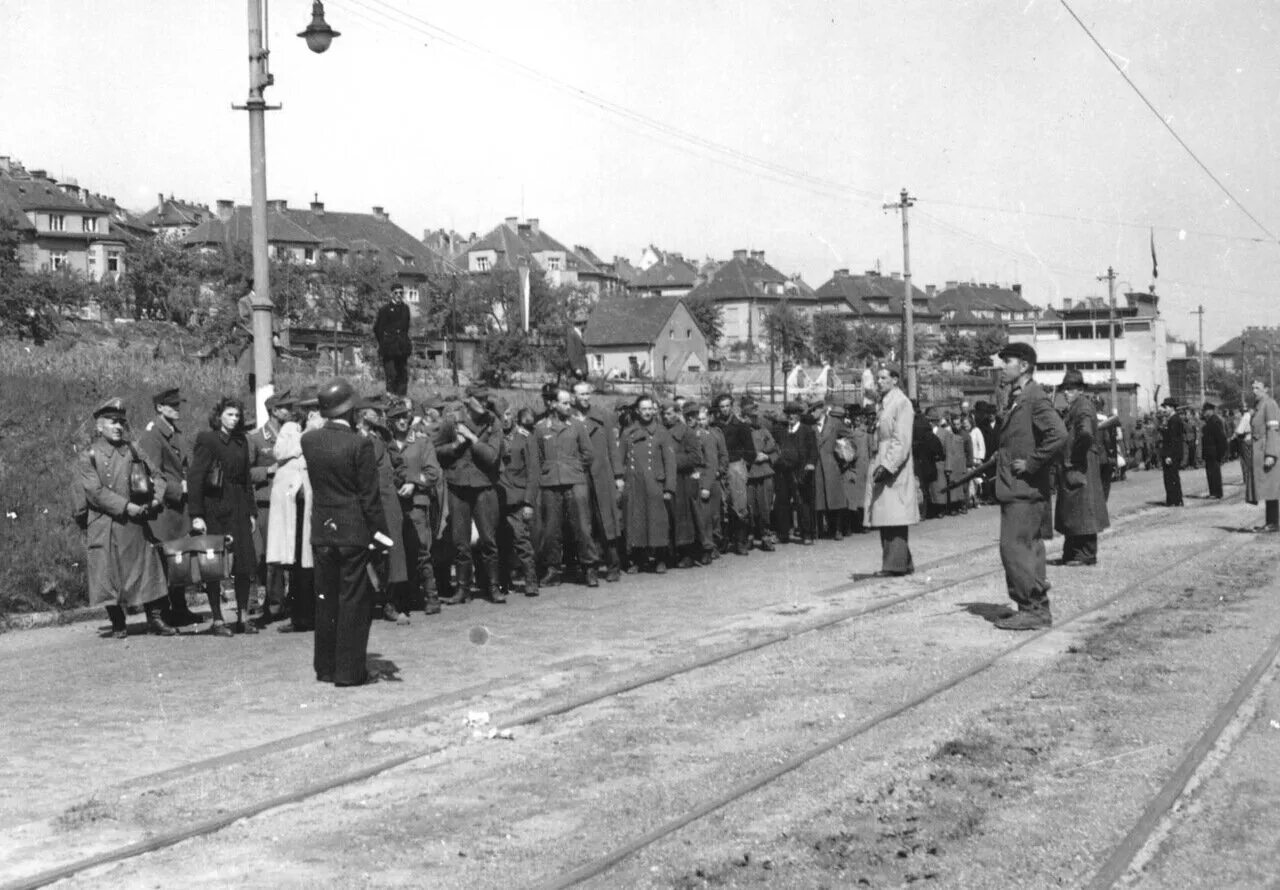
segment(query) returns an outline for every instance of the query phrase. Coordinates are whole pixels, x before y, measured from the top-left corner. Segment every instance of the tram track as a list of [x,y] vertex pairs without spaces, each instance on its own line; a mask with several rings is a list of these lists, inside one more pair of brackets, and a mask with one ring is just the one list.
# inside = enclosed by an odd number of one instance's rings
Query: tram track
[[[1001,573],[999,566],[931,584],[900,596],[838,611],[761,636],[746,643],[723,647],[697,659],[634,673],[595,690],[514,715],[494,725],[499,731],[524,727],[595,704],[641,688],[760,651],[810,633],[818,632]],[[212,834],[240,820],[360,782],[407,763],[442,753],[458,743],[416,748],[322,782],[313,783],[189,824],[180,830],[164,833],[77,860],[3,886],[10,888],[40,887],[95,867],[126,860],[200,836]],[[244,749],[144,777],[133,783],[189,777],[250,759],[268,748],[274,751],[330,740],[354,732],[368,732],[412,718],[416,724],[424,721],[424,708],[460,701],[500,688],[511,678],[503,678],[465,690],[403,705],[282,740]],[[910,702],[844,734],[831,748],[946,691],[941,684],[918,702]],[[942,565],[953,565],[995,550],[996,544],[985,544],[921,565],[920,574]],[[1144,504],[1119,516],[1107,538],[1122,537],[1135,521],[1154,511]],[[867,581],[854,581],[812,592],[814,597],[843,592],[865,585]],[[986,663],[949,680],[945,688],[952,688],[992,665]],[[1221,539],[1209,547],[1198,550],[1171,566],[1193,559],[1221,544]],[[998,658],[1005,657],[1042,635],[1026,638]],[[1123,591],[1106,600],[1105,606],[1123,596]],[[779,774],[800,767],[805,759]]]

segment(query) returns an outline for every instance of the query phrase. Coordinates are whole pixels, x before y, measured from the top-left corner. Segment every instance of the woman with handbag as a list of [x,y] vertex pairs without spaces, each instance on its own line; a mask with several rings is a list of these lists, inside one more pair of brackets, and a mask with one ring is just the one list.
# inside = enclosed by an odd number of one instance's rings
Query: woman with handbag
[[[250,592],[256,569],[256,556],[252,539],[256,511],[253,486],[250,475],[248,444],[245,436],[243,403],[234,398],[225,397],[218,402],[210,416],[210,429],[198,433],[188,474],[189,512],[193,531],[197,534],[230,535],[238,624],[243,633],[254,634],[259,630],[248,618]],[[209,581],[205,586],[213,620],[212,634],[228,638],[233,632],[223,619],[221,610],[220,581]]]

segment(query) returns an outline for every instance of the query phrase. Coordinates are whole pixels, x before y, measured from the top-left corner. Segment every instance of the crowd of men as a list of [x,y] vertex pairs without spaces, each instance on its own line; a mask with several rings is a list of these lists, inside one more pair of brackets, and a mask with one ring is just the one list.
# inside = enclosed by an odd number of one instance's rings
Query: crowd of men
[[[1022,343],[1001,352],[1008,401],[922,412],[902,393],[898,369],[885,365],[875,374],[876,404],[788,403],[775,415],[747,396],[717,395],[704,404],[682,398],[660,401],[648,394],[608,411],[585,381],[543,386],[541,411],[516,406],[476,385],[455,400],[360,397],[344,379],[269,399],[267,423],[247,433],[243,405],[231,397],[219,401],[190,453],[177,433],[183,400],[176,389],[156,394],[153,416],[135,442],[129,439],[122,402],[113,399],[95,411],[97,436],[78,466],[88,533],[90,602],[107,605],[114,637],[126,637],[125,607],[141,607],[150,632],[166,635],[203,620],[188,609],[184,579],[175,577],[171,558],[225,544],[228,570],[205,583],[216,636],[255,632],[276,621],[284,631],[316,631],[316,677],[342,686],[365,683],[364,650],[373,616],[404,625],[415,609],[429,615],[478,597],[500,604],[513,594],[534,597],[567,582],[595,588],[637,573],[695,569],[720,559],[877,529],[882,540],[882,576],[913,573],[907,529],[921,520],[996,502],[1001,509],[1001,548],[1009,595],[1017,607],[996,626],[1021,631],[1050,625],[1044,542],[1056,530],[1065,536],[1064,566],[1096,566],[1111,481],[1128,463],[1116,424],[1088,394],[1080,372],[1067,371],[1056,404],[1034,379],[1036,352]],[[1280,440],[1280,409],[1266,396],[1253,415],[1261,433],[1234,437],[1257,454],[1259,483],[1270,483]],[[1176,484],[1187,440],[1173,400],[1165,400],[1158,459]],[[1206,404],[1198,456],[1216,467],[1228,454],[1221,421]],[[222,580],[234,581],[234,622],[223,619]],[[255,581],[265,590],[262,615],[249,617],[249,589]],[[1269,526],[1275,498],[1266,491]]]

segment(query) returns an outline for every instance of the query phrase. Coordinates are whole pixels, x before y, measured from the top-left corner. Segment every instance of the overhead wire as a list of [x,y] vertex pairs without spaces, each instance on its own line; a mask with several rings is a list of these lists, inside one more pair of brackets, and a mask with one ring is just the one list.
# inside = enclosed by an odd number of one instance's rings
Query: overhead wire
[[1191,158],[1232,202],[1273,242],[1280,243],[1274,234],[1248,209],[1201,159],[1146,96],[1071,7],[1066,0],[1060,0],[1061,4],[1099,50],[1146,106]]

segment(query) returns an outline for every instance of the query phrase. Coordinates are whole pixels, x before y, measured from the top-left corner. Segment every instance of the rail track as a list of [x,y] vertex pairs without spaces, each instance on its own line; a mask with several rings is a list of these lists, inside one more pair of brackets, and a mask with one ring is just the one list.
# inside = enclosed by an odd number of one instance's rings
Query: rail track
[[[776,646],[804,634],[819,632],[1002,572],[998,565],[963,576],[925,585],[900,596],[824,615],[820,619],[797,623],[742,644],[726,646],[694,660],[634,671],[586,694],[564,698],[544,706],[511,716],[495,724],[499,731],[528,726],[660,682]],[[103,865],[121,862],[195,838],[210,835],[238,821],[369,779],[404,764],[443,752],[451,744],[415,748],[327,780],[311,783],[139,841],[75,860],[2,886],[11,889],[41,887]],[[921,705],[984,671],[1040,637],[1042,633],[1022,637],[1016,645],[943,681],[909,702],[872,717],[833,738],[825,740],[774,769],[758,775],[597,860],[543,885],[549,887],[568,887],[608,870],[635,852],[799,768],[833,748]],[[254,746],[135,779],[129,785],[158,783],[206,773],[251,760],[268,750],[277,752],[391,725],[424,720],[424,710],[454,703],[526,678],[509,677],[467,689],[414,702],[263,745]],[[921,565],[920,572],[961,562],[995,550],[996,544],[984,544]],[[1138,520],[1154,511],[1145,504],[1118,515],[1108,538],[1123,536]],[[1116,602],[1138,585],[1131,585],[1091,609],[1060,622],[1058,626],[1077,621]],[[1222,545],[1228,538],[1222,535],[1207,546],[1190,553],[1160,573],[1168,572]],[[815,596],[843,592],[865,585],[867,581],[852,581],[812,592]]]

